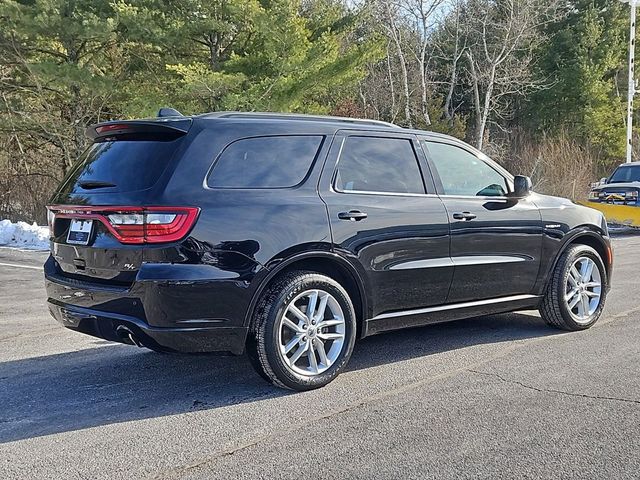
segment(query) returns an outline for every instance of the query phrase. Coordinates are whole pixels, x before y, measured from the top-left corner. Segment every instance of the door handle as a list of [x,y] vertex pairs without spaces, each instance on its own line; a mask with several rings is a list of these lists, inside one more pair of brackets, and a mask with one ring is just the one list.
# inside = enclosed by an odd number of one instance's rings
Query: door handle
[[338,213],[338,218],[344,220],[355,221],[359,221],[368,217],[367,213],[359,211],[360,210],[351,210],[347,212],[342,212]]
[[452,215],[454,219],[459,220],[468,221],[476,218],[478,216],[474,214],[469,212],[457,212]]

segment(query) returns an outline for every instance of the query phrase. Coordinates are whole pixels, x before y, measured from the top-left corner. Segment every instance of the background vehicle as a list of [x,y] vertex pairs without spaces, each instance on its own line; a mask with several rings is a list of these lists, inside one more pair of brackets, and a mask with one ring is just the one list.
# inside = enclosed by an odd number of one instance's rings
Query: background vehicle
[[514,177],[477,150],[451,137],[372,121],[276,114],[217,113],[191,117],[174,116],[148,120],[104,123],[87,129],[94,142],[56,192],[49,207],[52,232],[51,255],[44,267],[51,312],[65,327],[111,340],[142,345],[159,351],[204,352],[214,351],[247,352],[260,373],[275,384],[301,391],[330,383],[348,362],[356,339],[383,331],[485,314],[538,307],[547,323],[569,330],[584,330],[596,322],[603,308],[612,268],[612,255],[605,220],[600,213],[565,200],[532,193],[528,177]]
[[624,163],[617,167],[610,177],[604,178],[592,187],[586,205],[596,209],[603,213],[610,224],[636,227],[640,227],[640,212],[638,200],[640,189],[640,162]]
[[640,192],[640,162],[624,163],[617,167],[609,178],[604,178],[590,190],[588,201],[598,203],[607,203],[619,205],[632,205],[634,206],[638,204],[638,196]]

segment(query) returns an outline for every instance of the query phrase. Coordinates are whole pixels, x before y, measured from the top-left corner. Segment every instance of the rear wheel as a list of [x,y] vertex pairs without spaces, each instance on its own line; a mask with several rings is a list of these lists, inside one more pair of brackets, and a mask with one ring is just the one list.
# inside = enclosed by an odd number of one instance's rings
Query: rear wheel
[[584,245],[573,245],[562,254],[554,270],[540,309],[541,316],[548,324],[566,330],[581,330],[589,328],[597,321],[601,314],[605,303],[607,280],[605,267],[598,253],[591,247]]
[[348,294],[340,284],[331,278],[317,273],[297,271],[287,274],[273,284],[263,295],[259,303],[249,339],[248,352],[253,364],[262,376],[278,386],[295,390],[307,390],[321,387],[332,381],[344,367],[350,358],[355,341],[356,325],[354,309]]

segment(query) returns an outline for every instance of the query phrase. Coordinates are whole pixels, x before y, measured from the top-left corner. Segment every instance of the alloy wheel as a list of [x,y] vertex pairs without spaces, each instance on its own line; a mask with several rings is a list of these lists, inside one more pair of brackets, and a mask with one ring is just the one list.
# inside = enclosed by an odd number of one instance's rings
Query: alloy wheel
[[345,340],[345,320],[342,308],[334,296],[326,291],[319,289],[305,290],[295,297],[287,306],[278,323],[278,346],[281,357],[287,367],[294,372],[301,375],[312,376],[322,373],[331,367],[338,358],[343,348]]
[[575,260],[571,266],[567,277],[564,300],[569,311],[576,322],[581,323],[588,323],[592,315],[599,308],[601,295],[602,283],[600,270],[594,260],[586,256],[582,256]]

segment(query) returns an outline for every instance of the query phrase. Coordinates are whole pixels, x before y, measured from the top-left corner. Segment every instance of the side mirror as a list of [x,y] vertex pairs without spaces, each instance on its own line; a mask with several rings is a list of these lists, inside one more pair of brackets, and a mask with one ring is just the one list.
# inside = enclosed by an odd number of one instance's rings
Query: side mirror
[[518,198],[522,198],[528,196],[531,192],[532,187],[532,183],[531,179],[527,176],[518,175],[514,177],[514,196]]
[[607,177],[603,177],[602,179],[601,177],[599,184],[602,185],[606,184],[607,180]]

